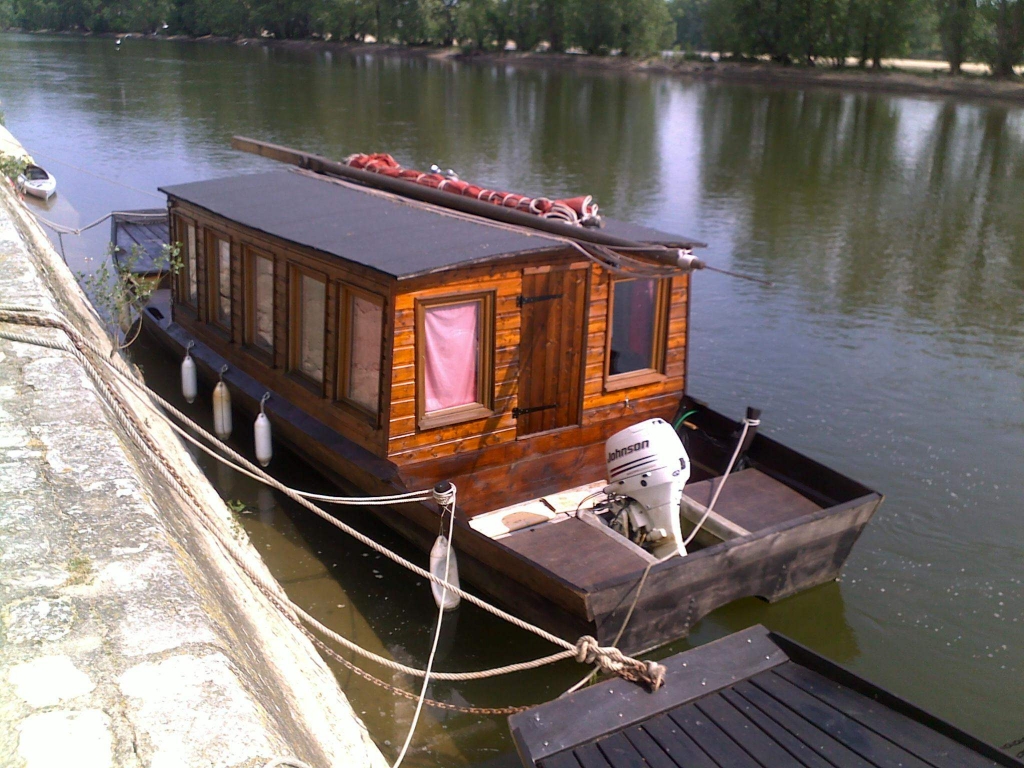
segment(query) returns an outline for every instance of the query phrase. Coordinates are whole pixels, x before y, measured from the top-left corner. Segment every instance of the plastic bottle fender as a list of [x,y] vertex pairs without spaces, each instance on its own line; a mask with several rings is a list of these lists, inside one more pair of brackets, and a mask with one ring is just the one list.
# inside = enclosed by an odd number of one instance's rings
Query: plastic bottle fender
[[181,380],[182,394],[186,401],[190,404],[194,402],[197,396],[198,389],[197,384],[197,372],[195,363],[190,354],[187,353],[181,364]]
[[262,412],[257,415],[254,425],[254,431],[255,453],[257,459],[261,466],[265,467],[269,465],[273,455],[272,442],[272,431],[271,424],[266,414]]
[[232,420],[230,392],[223,381],[219,381],[213,390],[213,412],[214,430],[217,437],[223,440],[230,438],[232,430]]
[[[460,588],[456,555],[454,548],[450,551],[448,566],[448,576],[445,580],[445,560],[448,547],[447,536],[439,535],[432,546],[429,557],[429,570],[434,576],[443,579],[456,588]],[[436,605],[442,608],[442,593],[444,597],[443,607],[445,611],[455,610],[460,603],[461,599],[459,595],[449,590],[445,591],[438,583],[431,581],[431,589]]]

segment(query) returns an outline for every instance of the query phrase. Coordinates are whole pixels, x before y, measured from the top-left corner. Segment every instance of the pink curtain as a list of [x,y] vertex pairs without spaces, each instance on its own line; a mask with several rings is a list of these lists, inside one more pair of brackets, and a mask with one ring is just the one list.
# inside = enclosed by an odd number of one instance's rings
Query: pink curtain
[[477,301],[465,303],[426,308],[424,314],[424,336],[425,368],[424,375],[425,397],[425,409],[426,413],[477,402],[479,341],[478,336],[478,317],[481,306]]

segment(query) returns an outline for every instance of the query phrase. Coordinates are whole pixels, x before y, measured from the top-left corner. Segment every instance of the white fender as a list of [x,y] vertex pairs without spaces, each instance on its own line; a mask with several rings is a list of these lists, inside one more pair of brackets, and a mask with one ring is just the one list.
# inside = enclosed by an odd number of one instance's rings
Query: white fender
[[213,390],[213,411],[214,431],[218,438],[226,440],[231,436],[232,426],[231,400],[229,390],[223,381],[219,381]]
[[271,424],[265,413],[262,412],[257,415],[254,426],[255,455],[260,465],[266,467],[270,462],[273,456],[272,443],[272,431]]
[[[460,588],[455,549],[453,547],[448,557],[448,571],[447,578],[445,578],[445,561],[448,548],[448,541],[446,536],[440,534],[435,541],[430,552],[429,561],[429,570],[434,576],[443,579],[456,588]],[[431,588],[434,599],[438,607],[442,607],[442,593],[444,597],[443,609],[447,612],[458,607],[461,599],[459,595],[449,590],[444,590],[437,582],[431,582]]]
[[187,353],[181,364],[181,384],[183,397],[190,404],[194,402],[197,396],[197,372],[195,363],[190,354]]

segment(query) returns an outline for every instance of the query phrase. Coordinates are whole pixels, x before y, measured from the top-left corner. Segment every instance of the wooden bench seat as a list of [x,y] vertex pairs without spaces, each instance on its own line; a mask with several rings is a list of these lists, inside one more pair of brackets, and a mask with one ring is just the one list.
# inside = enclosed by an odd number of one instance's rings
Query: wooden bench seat
[[642,571],[654,557],[598,521],[574,516],[556,524],[544,524],[517,531],[501,539],[501,543],[542,566],[575,586],[586,589],[614,578]]

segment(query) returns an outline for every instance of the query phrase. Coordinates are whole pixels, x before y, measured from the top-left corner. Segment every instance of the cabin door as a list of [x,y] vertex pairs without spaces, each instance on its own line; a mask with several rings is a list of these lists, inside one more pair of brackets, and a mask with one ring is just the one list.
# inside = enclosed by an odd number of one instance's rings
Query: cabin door
[[517,422],[517,437],[579,424],[582,398],[582,369],[587,289],[589,271],[587,263],[560,268],[544,267],[523,270],[522,294],[518,299],[521,315],[520,370],[517,407],[513,412]]

